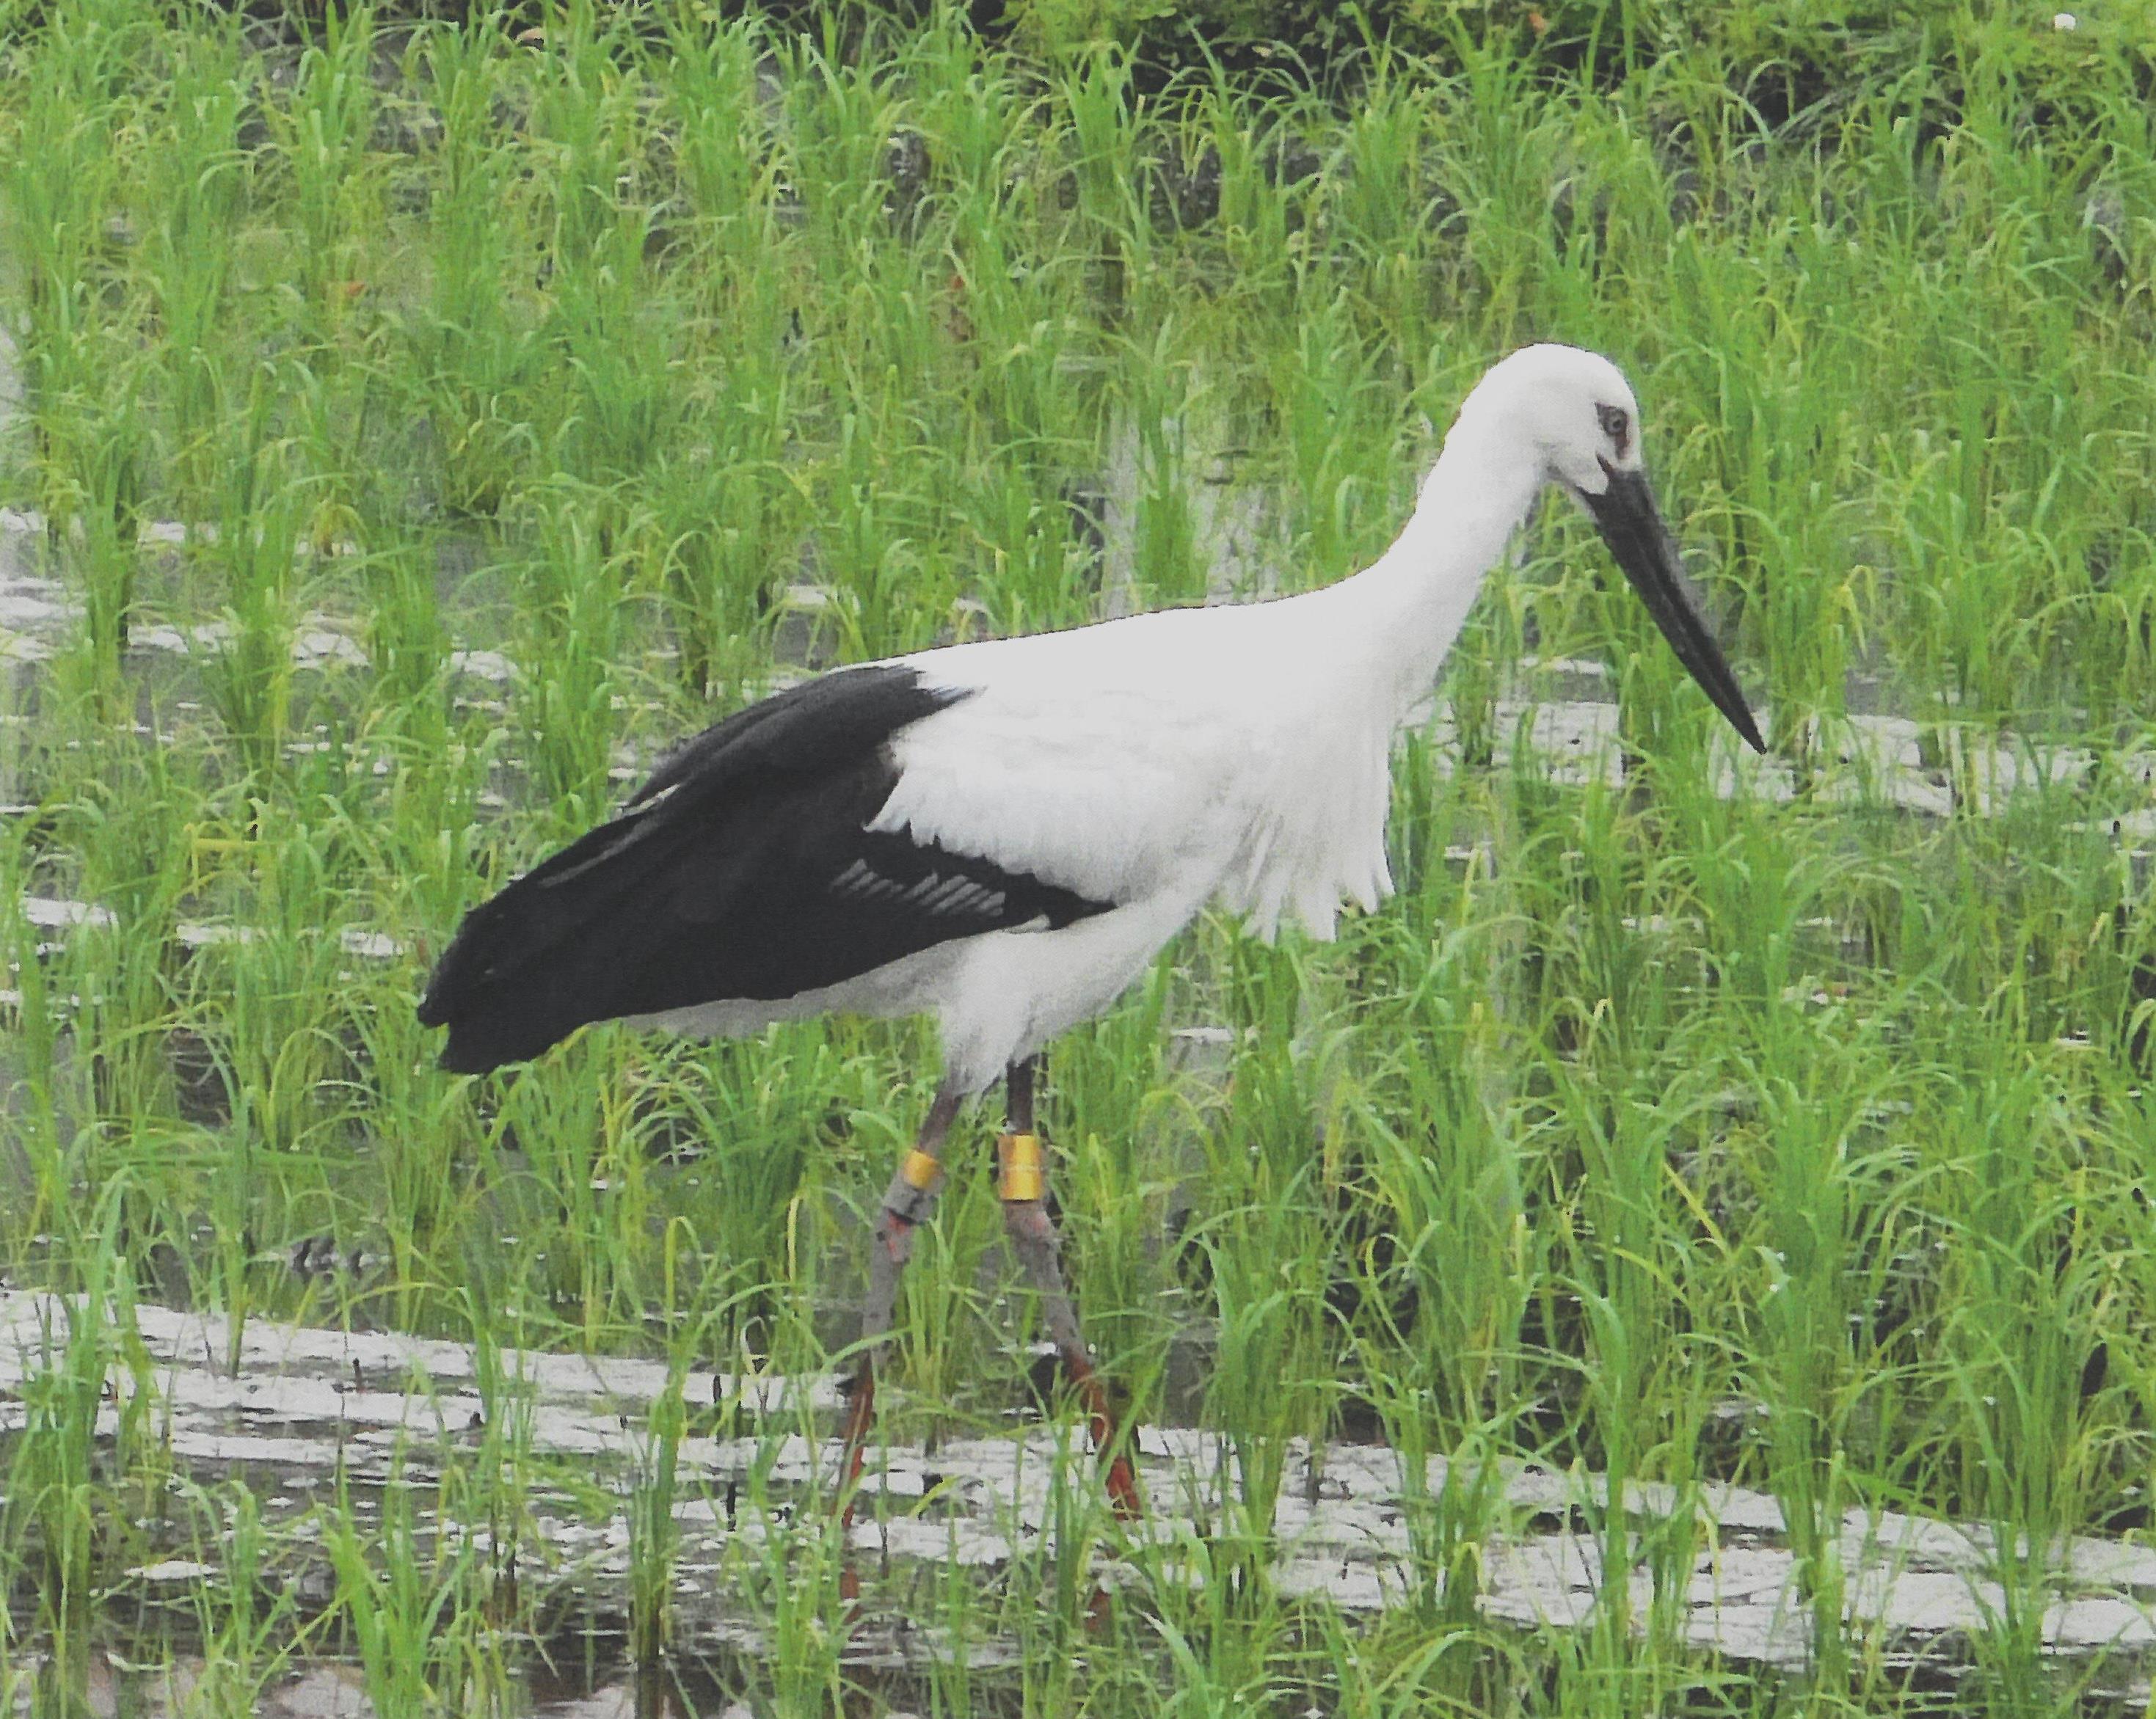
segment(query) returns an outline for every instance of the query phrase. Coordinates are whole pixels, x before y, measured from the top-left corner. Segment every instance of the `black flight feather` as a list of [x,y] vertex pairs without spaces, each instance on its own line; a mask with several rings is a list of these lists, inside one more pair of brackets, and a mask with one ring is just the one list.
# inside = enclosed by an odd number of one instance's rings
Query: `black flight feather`
[[449,1028],[442,1066],[475,1073],[536,1055],[586,1023],[730,1000],[778,1000],[834,984],[952,938],[1039,923],[1058,928],[1113,906],[901,834],[867,830],[898,781],[888,741],[901,730],[967,695],[927,686],[914,668],[873,665],[834,672],[752,705],[690,740],[667,758],[616,818],[550,858],[467,915],[434,972],[418,1011],[422,1024]]

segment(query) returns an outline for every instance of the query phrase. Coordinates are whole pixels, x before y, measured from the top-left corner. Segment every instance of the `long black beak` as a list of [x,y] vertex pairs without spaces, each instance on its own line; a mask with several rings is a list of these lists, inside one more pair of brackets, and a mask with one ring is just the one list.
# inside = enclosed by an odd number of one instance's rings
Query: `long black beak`
[[1600,463],[1608,481],[1602,494],[1578,493],[1619,564],[1686,668],[1742,737],[1759,753],[1767,750],[1733,673],[1697,605],[1681,568],[1677,548],[1642,471],[1619,471],[1604,460]]

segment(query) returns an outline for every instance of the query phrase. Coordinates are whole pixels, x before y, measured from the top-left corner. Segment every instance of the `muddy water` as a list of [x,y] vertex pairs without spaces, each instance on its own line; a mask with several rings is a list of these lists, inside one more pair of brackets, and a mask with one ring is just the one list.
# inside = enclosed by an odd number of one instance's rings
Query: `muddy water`
[[[529,1511],[515,1548],[523,1590],[579,1641],[608,1641],[628,1614],[630,1501],[652,1458],[646,1414],[667,1380],[652,1361],[509,1352],[484,1356],[455,1342],[254,1323],[236,1334],[224,1321],[144,1305],[135,1314],[148,1373],[113,1367],[100,1427],[111,1437],[129,1401],[146,1390],[162,1443],[182,1474],[208,1488],[244,1480],[272,1528],[289,1537],[284,1566],[300,1596],[326,1605],[335,1585],[310,1528],[310,1512],[341,1487],[363,1521],[376,1520],[393,1488],[414,1489],[414,1505],[459,1496],[439,1478],[514,1453]],[[1276,1586],[1361,1614],[1428,1597],[1439,1577],[1419,1560],[1434,1498],[1475,1491],[1487,1503],[1477,1607],[1491,1620],[1533,1629],[1584,1627],[1614,1578],[1643,1619],[1655,1594],[1645,1568],[1606,1577],[1601,1542],[1580,1526],[1607,1508],[1600,1478],[1507,1463],[1486,1472],[1433,1460],[1418,1477],[1382,1447],[1296,1445],[1274,1521]],[[696,1419],[679,1448],[673,1589],[678,1642],[690,1661],[763,1651],[762,1626],[737,1608],[731,1572],[816,1522],[837,1470],[836,1393],[829,1382],[698,1373],[682,1382]],[[921,1448],[886,1443],[872,1460],[850,1543],[874,1592],[955,1564],[988,1575],[1054,1552],[1059,1489],[1090,1481],[1091,1460],[1070,1429],[1040,1424]],[[1799,1667],[1809,1656],[1810,1618],[1776,1501],[1743,1488],[1632,1486],[1624,1501],[1635,1524],[1689,1516],[1697,1547],[1681,1595],[1685,1639],[1732,1663]],[[1893,1655],[1952,1665],[2010,1609],[1997,1548],[1984,1527],[1852,1511],[1839,1532],[1850,1617]],[[2156,1648],[2156,1549],[2076,1537],[2043,1557],[2042,1644],[2061,1665],[2103,1660],[2106,1686],[2144,1684]],[[1146,1427],[1137,1436],[1148,1516],[1122,1547],[1095,1553],[1097,1580],[1159,1583],[1201,1579],[1190,1548],[1204,1544],[1240,1493],[1235,1460],[1218,1437],[1191,1429]],[[20,1430],[25,1388],[55,1365],[78,1305],[21,1291],[0,1296],[0,1433]],[[146,1616],[218,1580],[218,1551],[190,1537],[152,1550],[125,1589]],[[874,1608],[848,1655],[855,1665],[897,1676],[925,1669],[946,1649],[927,1634],[878,1624]],[[494,1524],[428,1517],[422,1532],[488,1547]],[[334,1672],[314,1667],[305,1699],[358,1699]],[[618,1700],[628,1680],[561,1696],[565,1702]],[[970,1664],[993,1670],[994,1644],[969,1648]]]
[[[511,1675],[509,1694],[515,1710],[533,1719],[757,1719],[746,1696],[758,1683],[752,1667],[737,1655],[680,1655],[654,1673],[641,1674],[629,1663],[622,1637],[600,1634],[566,1635],[538,1644]],[[208,1685],[203,1657],[181,1648],[151,1663],[110,1652],[93,1651],[81,1665],[64,1670],[44,1660],[18,1661],[25,1675],[21,1706],[34,1712],[42,1695],[49,1711],[85,1713],[95,1719],[172,1719],[203,1711]],[[361,1665],[334,1659],[311,1659],[268,1681],[252,1705],[256,1719],[377,1719]],[[906,1713],[903,1700],[894,1700],[888,1711],[900,1719]]]

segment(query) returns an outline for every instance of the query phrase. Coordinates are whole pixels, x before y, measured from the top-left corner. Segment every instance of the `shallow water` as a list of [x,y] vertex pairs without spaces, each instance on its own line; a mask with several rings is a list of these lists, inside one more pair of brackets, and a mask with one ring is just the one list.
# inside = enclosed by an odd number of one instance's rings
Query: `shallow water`
[[[710,1654],[679,1655],[654,1673],[639,1673],[629,1661],[624,1637],[588,1631],[533,1643],[509,1676],[501,1711],[536,1719],[756,1719],[757,1710],[744,1698],[757,1681],[740,1655]],[[59,1701],[98,1719],[158,1719],[200,1711],[207,1664],[199,1654],[180,1649],[146,1661],[117,1650],[93,1650],[71,1676],[47,1660],[25,1663],[18,1711],[35,1711],[41,1702]],[[367,1695],[365,1670],[356,1660],[311,1657],[264,1682],[252,1706],[259,1719],[373,1719],[378,1710]],[[886,1689],[893,1719],[905,1719],[911,1686],[901,1681]],[[1016,1701],[989,1706],[989,1711],[1019,1711]]]
[[[668,1383],[665,1365],[647,1360],[508,1352],[485,1357],[459,1343],[251,1322],[236,1335],[226,1321],[142,1305],[134,1320],[151,1366],[144,1378],[114,1366],[100,1433],[113,1437],[127,1401],[146,1388],[161,1443],[182,1475],[208,1488],[241,1480],[259,1501],[295,1591],[324,1605],[336,1586],[311,1528],[314,1506],[341,1491],[361,1522],[378,1524],[393,1490],[424,1505],[448,1473],[511,1457],[531,1513],[513,1564],[524,1591],[579,1639],[619,1629],[629,1608],[629,1501],[652,1458],[646,1413]],[[1319,1597],[1353,1614],[1427,1599],[1441,1577],[1417,1565],[1415,1522],[1448,1489],[1486,1491],[1497,1529],[1482,1546],[1477,1608],[1487,1619],[1532,1629],[1585,1627],[1604,1588],[1602,1542],[1578,1526],[1609,1504],[1602,1479],[1506,1461],[1487,1474],[1433,1458],[1417,1486],[1383,1446],[1293,1442],[1275,1519],[1273,1583],[1281,1595]],[[747,1378],[698,1371],[681,1381],[692,1431],[679,1445],[673,1575],[675,1640],[683,1655],[758,1655],[765,1625],[739,1609],[727,1571],[812,1527],[836,1475],[838,1394],[829,1378]],[[1034,1424],[919,1447],[886,1442],[874,1450],[849,1543],[866,1576],[870,1610],[846,1653],[848,1664],[897,1674],[925,1667],[949,1649],[877,1603],[906,1589],[913,1570],[963,1568],[986,1580],[1019,1559],[1054,1555],[1058,1490],[1086,1484],[1091,1461],[1068,1425]],[[1800,1668],[1809,1655],[1809,1614],[1777,1501],[1746,1488],[1632,1485],[1624,1502],[1638,1528],[1684,1512],[1699,1537],[1682,1602],[1683,1639],[1731,1663]],[[1850,1511],[1838,1536],[1851,1619],[1895,1656],[1950,1669],[2010,1608],[1989,1530],[1887,1512]],[[2156,1549],[2080,1536],[2049,1549],[2041,1631],[2045,1652],[2061,1665],[2102,1660],[2105,1687],[2145,1680],[2156,1658]],[[1198,1581],[1188,1550],[1229,1515],[1241,1482],[1235,1455],[1217,1435],[1189,1428],[1142,1427],[1136,1439],[1148,1514],[1122,1545],[1094,1552],[1096,1580]],[[57,1362],[76,1306],[40,1293],[0,1294],[0,1432],[19,1437],[26,1388]],[[219,1580],[216,1550],[183,1538],[135,1566],[122,1591],[144,1616],[184,1616],[186,1596]],[[494,1527],[449,1513],[426,1517],[418,1543],[463,1542],[490,1555]],[[346,1673],[314,1667],[293,1700],[356,1699]],[[1638,1567],[1625,1577],[1635,1619],[1655,1598],[1653,1576]],[[633,1679],[545,1700],[633,1700]],[[996,1643],[968,1644],[969,1665],[993,1669]]]

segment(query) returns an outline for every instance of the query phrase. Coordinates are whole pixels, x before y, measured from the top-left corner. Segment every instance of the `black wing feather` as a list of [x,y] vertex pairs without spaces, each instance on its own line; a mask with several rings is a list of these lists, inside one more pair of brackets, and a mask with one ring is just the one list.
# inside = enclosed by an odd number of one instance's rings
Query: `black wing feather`
[[469,913],[435,971],[418,1012],[423,1024],[449,1028],[443,1067],[472,1073],[534,1056],[586,1023],[730,1000],[778,1000],[839,983],[949,939],[1044,921],[1057,927],[1113,906],[896,832],[867,830],[897,782],[888,743],[896,732],[964,695],[927,686],[915,669],[875,665],[832,674],[752,705],[690,740],[668,758],[613,821],[592,831]]

